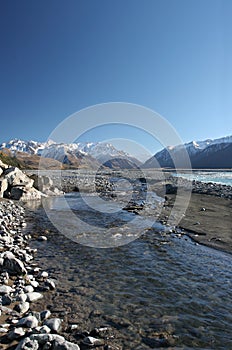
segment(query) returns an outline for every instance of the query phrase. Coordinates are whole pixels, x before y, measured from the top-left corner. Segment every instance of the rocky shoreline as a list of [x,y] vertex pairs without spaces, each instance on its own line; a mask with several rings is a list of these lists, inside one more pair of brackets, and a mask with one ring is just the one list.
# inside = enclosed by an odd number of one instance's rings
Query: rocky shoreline
[[[1,324],[0,328],[2,348],[17,349],[38,349],[42,347],[48,349],[69,349],[78,350],[80,346],[67,342],[62,336],[56,335],[61,325],[61,320],[57,318],[53,318],[49,310],[34,311],[34,303],[43,297],[43,292],[55,290],[55,284],[46,271],[42,271],[34,262],[34,254],[37,252],[29,247],[30,235],[24,233],[24,229],[26,225],[25,218],[25,210],[21,205],[17,204],[10,200],[1,200],[0,205],[1,221],[0,228],[1,232],[0,243],[0,273],[1,282],[0,286],[1,304],[0,308],[1,316],[0,315]],[[37,238],[42,241],[47,240],[43,235]]]
[[[47,296],[43,293],[55,293],[56,287],[54,281],[45,270],[43,270],[35,263],[34,258],[36,250],[29,247],[30,239],[35,239],[31,235],[26,233],[25,209],[20,205],[10,200],[2,200],[0,203],[1,220],[4,217],[0,225],[1,234],[0,241],[0,333],[0,339],[1,349],[7,349],[26,350],[30,349],[57,350],[71,350],[88,349],[94,347],[106,350],[120,348],[107,345],[107,339],[114,338],[110,327],[105,327],[95,328],[89,332],[85,330],[80,331],[79,326],[74,323],[68,326],[62,323],[62,318],[54,317],[49,309],[42,309],[38,312],[38,305],[37,301],[40,301],[39,306],[43,305],[42,299]],[[64,339],[63,333],[69,334],[73,332],[77,333],[78,340],[74,343]],[[46,244],[46,236],[38,236],[35,238],[42,243]]]
[[[213,183],[205,183],[197,181],[193,181],[192,184],[187,179],[180,178],[178,182],[179,186],[185,188],[191,185],[192,187],[192,192],[189,204],[184,216],[176,228],[181,230],[193,240],[198,243],[203,244],[211,248],[217,249],[232,254],[232,186],[224,185]],[[175,202],[177,187],[177,179],[173,177],[168,177],[168,185],[165,200],[164,209],[162,213],[163,218],[162,222],[165,223],[165,218],[169,217],[172,208]]]
[[[86,349],[98,346],[99,349],[115,349],[108,346],[105,341],[109,336],[109,329],[106,327],[95,329],[89,332],[83,331],[79,331],[78,342],[74,343],[67,340],[58,333],[64,331],[61,318],[53,317],[49,309],[42,309],[38,311],[38,301],[44,298],[44,293],[50,293],[54,292],[56,288],[54,280],[50,278],[48,273],[44,271],[35,263],[34,258],[37,250],[30,248],[30,239],[36,239],[26,232],[26,228],[27,224],[25,219],[26,213],[22,203],[30,199],[39,200],[44,196],[57,195],[62,192],[55,187],[51,179],[46,176],[41,177],[34,174],[30,177],[17,168],[9,166],[1,162],[0,165],[0,183],[1,187],[0,210],[0,331],[0,339],[1,349],[7,349],[26,350],[31,349],[35,350],[39,349],[48,350],[73,350]],[[47,239],[46,235],[39,235],[35,238],[45,244]],[[77,329],[77,325],[73,324],[66,331],[71,332]],[[21,201],[17,202],[6,198],[10,198]]]

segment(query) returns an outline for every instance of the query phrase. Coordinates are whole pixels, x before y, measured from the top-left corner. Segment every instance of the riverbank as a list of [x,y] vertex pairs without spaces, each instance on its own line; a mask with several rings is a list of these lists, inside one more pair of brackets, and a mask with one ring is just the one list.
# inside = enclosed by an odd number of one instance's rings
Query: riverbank
[[[205,183],[194,181],[192,184],[192,193],[188,207],[186,211],[185,215],[179,223],[178,227],[185,230],[188,235],[197,242],[216,249],[219,249],[232,254],[232,190],[230,186],[210,183]],[[168,216],[175,201],[176,193],[170,193],[166,195],[165,210],[165,215]],[[176,178],[171,181],[173,187],[176,183]],[[188,183],[186,179],[182,180],[182,184]]]
[[[32,237],[24,231],[27,224],[25,220],[25,209],[19,204],[10,200],[1,199],[0,202],[0,345],[0,349],[14,349],[21,350],[30,348],[37,349],[43,348],[50,349],[80,350],[79,346],[66,341],[63,337],[57,334],[62,326],[62,320],[58,318],[53,317],[49,309],[46,309],[43,301],[39,310],[36,302],[43,299],[45,294],[52,293],[56,288],[54,280],[50,278],[48,273],[40,267],[34,262],[34,256],[37,250],[30,247],[29,243]],[[47,237],[38,235],[37,240],[46,243]]]

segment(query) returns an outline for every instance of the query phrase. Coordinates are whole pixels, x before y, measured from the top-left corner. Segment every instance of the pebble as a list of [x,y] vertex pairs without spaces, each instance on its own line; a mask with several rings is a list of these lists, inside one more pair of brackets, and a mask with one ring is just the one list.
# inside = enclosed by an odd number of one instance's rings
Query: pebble
[[41,293],[37,292],[31,292],[26,294],[27,296],[27,301],[31,302],[36,301],[44,297],[43,296]]
[[2,305],[7,306],[11,304],[12,300],[12,298],[8,295],[3,295],[2,298]]
[[51,331],[51,330],[48,326],[44,325],[42,326],[36,327],[34,330],[39,333],[46,334],[50,333]]
[[47,279],[45,283],[45,285],[49,287],[49,289],[54,290],[56,289],[55,282],[53,280],[49,279]]
[[39,284],[39,282],[34,280],[35,281],[30,281],[32,287],[34,288],[38,288]]
[[22,327],[18,327],[20,328],[16,328],[9,332],[7,336],[9,340],[14,340],[19,338],[25,335],[25,332]]
[[29,316],[25,317],[19,320],[17,324],[15,325],[19,326],[23,326],[29,328],[34,328],[38,326],[38,319],[34,316]]
[[17,294],[16,301],[25,302],[27,299],[27,295],[23,293],[22,293],[18,295]]
[[7,333],[8,332],[8,328],[0,327],[0,333]]
[[52,344],[52,350],[80,350],[80,347],[76,344],[66,341],[65,338],[59,335],[55,334],[33,334],[21,341],[18,345],[15,350],[36,350],[41,349],[45,350],[50,349],[50,348]]
[[48,273],[46,271],[42,271],[40,275],[41,277],[46,278],[48,277]]
[[24,292],[27,293],[31,293],[35,290],[34,289],[32,285],[28,285],[24,287]]
[[47,241],[47,237],[45,236],[40,236],[36,239],[39,241]]
[[1,296],[3,294],[10,294],[13,290],[10,286],[4,285],[0,285],[0,292]]
[[51,314],[50,310],[45,310],[41,312],[40,315],[41,320],[43,320],[48,319],[51,315]]
[[56,332],[60,329],[62,321],[61,319],[57,318],[52,318],[44,321],[44,325],[48,326],[52,331],[56,331]]
[[29,302],[22,302],[22,303],[15,305],[14,310],[22,314],[26,313],[29,310],[30,306]]
[[16,275],[22,275],[27,273],[27,272],[24,265],[22,261],[15,257],[11,252],[8,251],[4,253],[3,258],[4,258],[3,267],[6,269],[9,274]]
[[104,341],[105,340],[96,338],[89,336],[87,337],[82,340],[82,344],[85,345],[93,347],[94,346],[99,346],[104,345]]
[[37,340],[31,340],[30,338],[26,337],[22,342],[21,344],[20,342],[16,348],[16,350],[30,350],[28,349],[33,350],[38,350],[39,348],[39,342],[38,344]]

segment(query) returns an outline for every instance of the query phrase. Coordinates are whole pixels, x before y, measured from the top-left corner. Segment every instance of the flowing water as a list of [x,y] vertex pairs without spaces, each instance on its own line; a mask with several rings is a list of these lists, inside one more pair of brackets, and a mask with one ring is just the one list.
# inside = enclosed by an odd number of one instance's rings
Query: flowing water
[[191,173],[182,173],[174,174],[172,175],[177,176],[185,178],[189,180],[195,180],[203,182],[211,182],[226,185],[232,186],[232,171],[195,171]]
[[[39,264],[45,267],[56,280],[57,291],[47,302],[52,310],[63,315],[65,320],[71,322],[79,324],[80,328],[89,330],[96,326],[110,325],[119,332],[115,340],[121,349],[148,349],[157,347],[156,338],[158,333],[163,334],[171,339],[169,349],[232,349],[232,255],[218,251],[196,244],[185,236],[181,238],[174,234],[167,234],[154,224],[152,229],[142,231],[138,238],[125,245],[109,248],[94,248],[80,244],[52,228],[42,208],[38,208],[37,213],[37,232],[49,227],[50,231],[47,243],[34,242],[34,246],[38,248],[38,256]],[[88,216],[93,225],[93,235],[102,220],[102,213],[91,215],[91,210],[84,208],[79,194],[66,196],[71,209],[82,211]],[[65,218],[63,198],[50,199],[48,207],[57,217],[62,214],[62,222]],[[124,215],[123,221],[130,221],[134,214],[128,213]],[[67,214],[67,219],[64,224],[71,225]]]

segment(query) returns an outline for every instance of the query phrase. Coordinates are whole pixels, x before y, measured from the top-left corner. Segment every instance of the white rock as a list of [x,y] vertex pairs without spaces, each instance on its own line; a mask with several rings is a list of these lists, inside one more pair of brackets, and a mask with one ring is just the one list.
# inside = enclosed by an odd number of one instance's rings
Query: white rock
[[12,186],[23,186],[29,188],[31,188],[33,185],[34,181],[31,179],[19,169],[16,167],[11,167],[7,169],[6,168],[4,175],[5,179],[7,179],[9,185]]
[[0,333],[7,333],[8,331],[8,329],[4,327],[0,327]]
[[39,286],[39,282],[37,281],[32,281],[30,282],[32,286],[32,287],[37,288]]
[[104,345],[104,341],[103,339],[99,339],[89,336],[85,338],[84,338],[82,342],[84,345],[93,346],[97,346]]
[[62,339],[57,338],[53,340],[53,350],[58,350],[62,349],[69,350],[78,350],[80,349],[78,345],[67,341],[64,338]]
[[40,299],[44,297],[43,296],[41,293],[35,292],[31,292],[26,294],[27,296],[27,301],[32,302]]
[[14,309],[18,312],[22,314],[23,314],[25,313],[29,310],[30,306],[29,302],[23,302],[21,303],[17,305],[16,305]]
[[28,316],[23,318],[18,321],[17,326],[23,326],[29,328],[34,328],[38,326],[38,321],[36,317],[34,316]]
[[10,286],[4,285],[0,285],[0,294],[10,294],[13,290]]
[[38,341],[34,339],[30,339],[30,337],[27,337],[23,339],[18,345],[15,350],[37,350],[39,349],[39,345]]
[[37,240],[40,241],[47,241],[47,237],[45,236],[39,236]]
[[34,287],[33,289],[32,285],[28,285],[24,287],[24,292],[26,293],[30,293],[34,291]]
[[16,300],[22,302],[26,302],[27,298],[27,295],[23,293],[19,294],[16,298]]
[[47,176],[39,176],[36,174],[34,174],[29,177],[34,180],[34,187],[38,190],[42,192],[46,192],[48,190],[53,186],[53,182],[52,179]]
[[58,318],[52,318],[44,321],[44,325],[48,326],[52,331],[57,331],[59,330],[61,326],[62,320]]
[[48,277],[48,273],[46,271],[42,271],[40,275],[41,277],[46,278]]
[[8,183],[7,179],[3,178],[1,178],[0,181],[0,198],[3,198],[4,194],[4,193],[7,189],[8,187]]
[[56,288],[55,283],[53,280],[49,279],[47,279],[45,284],[47,284],[45,285],[49,287],[49,289],[54,290]]
[[45,310],[41,312],[40,311],[40,316],[41,320],[43,320],[48,319],[51,315],[51,314],[50,310]]

